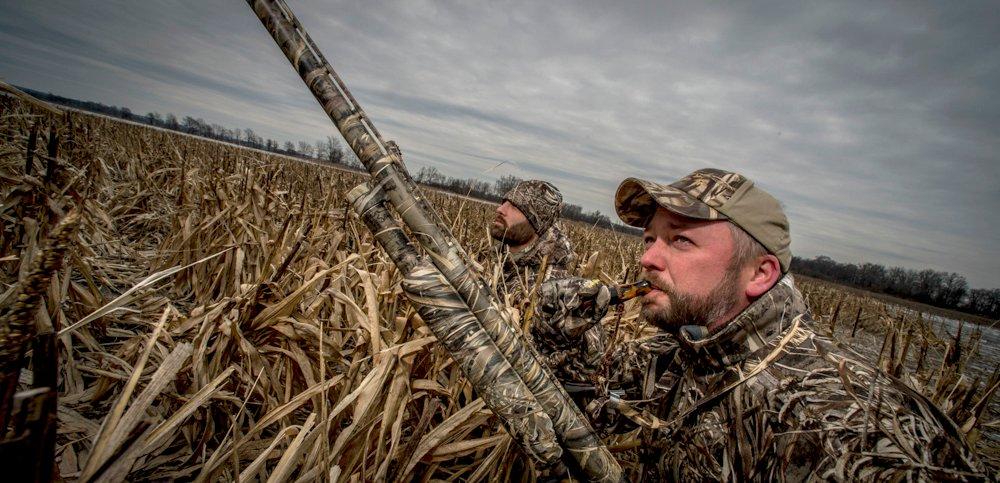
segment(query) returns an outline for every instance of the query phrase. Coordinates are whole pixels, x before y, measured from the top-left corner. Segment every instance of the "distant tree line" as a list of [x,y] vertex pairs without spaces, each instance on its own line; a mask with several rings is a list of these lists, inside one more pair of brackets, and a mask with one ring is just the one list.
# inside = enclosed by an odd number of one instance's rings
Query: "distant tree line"
[[[89,101],[84,101],[18,86],[22,90],[38,98],[57,104],[131,121],[280,154],[325,161],[354,169],[361,169],[361,163],[350,149],[344,149],[337,138],[330,136],[313,143],[305,141],[286,141],[282,143],[256,134],[251,128],[230,128],[190,116],[179,117],[172,113],[149,112],[143,115],[134,113],[128,108]],[[416,177],[417,182],[451,192],[493,202],[500,202],[502,196],[523,179],[507,174],[493,183],[470,178],[464,179],[445,176],[434,167],[420,169]],[[586,212],[579,205],[565,204],[562,211],[562,217],[625,233],[640,234],[641,230],[614,222],[607,216],[598,211]]]
[[[492,183],[471,178],[459,178],[447,176],[434,167],[425,167],[420,169],[415,177],[416,182],[447,191],[480,199],[499,203],[507,192],[523,180],[513,175],[504,175]],[[560,215],[564,218],[577,221],[625,233],[635,234],[642,233],[638,229],[613,222],[609,217],[596,210],[589,212],[584,212],[581,206],[565,202]]]
[[129,108],[103,104],[103,103],[73,99],[22,87],[18,88],[38,98],[61,105],[158,127],[262,150],[278,154],[324,161],[356,169],[361,168],[361,164],[352,151],[344,149],[337,138],[330,136],[314,142],[302,141],[295,142],[289,141],[281,142],[258,135],[250,128],[228,128],[219,124],[207,122],[201,118],[186,116],[179,118],[173,113],[161,114],[157,112],[150,112],[144,115],[133,113]]
[[879,293],[883,293],[939,307],[960,310],[965,312],[992,318],[1000,318],[1000,289],[971,289],[965,279],[961,274],[937,271],[931,269],[917,270],[894,267],[887,267],[872,263],[854,264],[840,263],[826,256],[820,256],[812,259],[793,257],[792,268],[794,272]]

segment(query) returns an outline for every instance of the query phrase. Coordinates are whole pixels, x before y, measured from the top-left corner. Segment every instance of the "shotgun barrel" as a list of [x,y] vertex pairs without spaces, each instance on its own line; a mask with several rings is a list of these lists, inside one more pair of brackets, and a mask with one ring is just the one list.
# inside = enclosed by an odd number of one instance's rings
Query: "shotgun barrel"
[[[369,183],[352,191],[350,200],[403,275],[403,291],[471,381],[478,392],[520,447],[545,467],[565,462],[578,478],[596,481],[624,481],[623,471],[583,415],[525,337],[516,329],[483,277],[469,268],[473,264],[412,180],[397,149],[381,135],[282,0],[246,0],[372,177]],[[413,245],[386,209],[391,206],[418,242]],[[427,253],[421,256],[415,246]]]

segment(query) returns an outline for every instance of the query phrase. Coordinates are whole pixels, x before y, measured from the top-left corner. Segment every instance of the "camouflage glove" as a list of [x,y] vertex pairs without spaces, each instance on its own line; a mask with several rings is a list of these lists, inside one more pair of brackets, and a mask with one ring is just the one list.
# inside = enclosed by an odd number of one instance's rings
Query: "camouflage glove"
[[535,327],[537,332],[550,337],[555,336],[571,341],[578,340],[589,329],[599,322],[607,313],[611,294],[609,288],[604,284],[596,280],[573,277],[546,281],[539,286],[538,310]]

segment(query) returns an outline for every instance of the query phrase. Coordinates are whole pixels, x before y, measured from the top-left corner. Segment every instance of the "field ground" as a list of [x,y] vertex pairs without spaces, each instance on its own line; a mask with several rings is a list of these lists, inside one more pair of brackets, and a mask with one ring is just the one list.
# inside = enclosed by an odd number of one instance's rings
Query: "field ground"
[[828,284],[836,287],[840,290],[874,298],[890,304],[906,307],[916,311],[950,319],[993,328],[1000,328],[1000,321],[956,310],[943,308],[900,298],[895,296],[865,290],[801,275],[797,275],[797,280],[801,280],[816,284]]
[[[344,193],[364,180],[359,174],[88,115],[57,116],[9,98],[0,98],[0,191],[4,226],[0,241],[0,309],[7,310],[28,286],[39,302],[37,328],[58,333],[59,387],[57,466],[66,480],[113,479],[311,480],[324,475],[343,481],[430,479],[495,481],[514,478],[522,464],[505,433],[402,297],[398,272],[345,205]],[[799,282],[821,326],[849,345],[861,347],[937,401],[961,424],[971,422],[966,436],[977,442],[983,460],[998,469],[996,403],[978,405],[993,374],[971,368],[997,365],[985,331],[966,330],[960,348],[927,317],[871,295],[804,278]],[[564,224],[579,257],[574,274],[614,281],[625,279],[641,248],[637,238],[576,223]],[[430,200],[489,279],[498,281],[499,271],[486,229],[493,208],[477,201],[429,191]],[[35,255],[60,253],[51,241],[57,228],[74,233],[61,244],[65,257],[47,257],[41,271],[32,272]],[[644,333],[633,302],[626,309],[619,328],[630,338]],[[56,228],[69,212],[79,217],[75,224]],[[30,164],[25,162],[34,129],[35,147]]]

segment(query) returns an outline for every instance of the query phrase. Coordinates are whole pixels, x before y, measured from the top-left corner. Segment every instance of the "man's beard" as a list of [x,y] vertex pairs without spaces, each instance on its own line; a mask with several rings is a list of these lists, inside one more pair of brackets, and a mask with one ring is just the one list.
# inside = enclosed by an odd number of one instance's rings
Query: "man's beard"
[[490,226],[490,235],[495,239],[509,246],[518,246],[523,245],[531,240],[535,233],[529,222],[522,222],[512,227],[507,228],[505,222],[501,221],[498,223],[492,223]]
[[731,266],[726,272],[722,281],[707,295],[703,297],[687,294],[678,293],[671,286],[656,287],[665,293],[669,300],[669,306],[659,310],[643,306],[642,313],[646,320],[661,329],[674,334],[684,325],[708,326],[730,312],[739,302],[739,269]]

